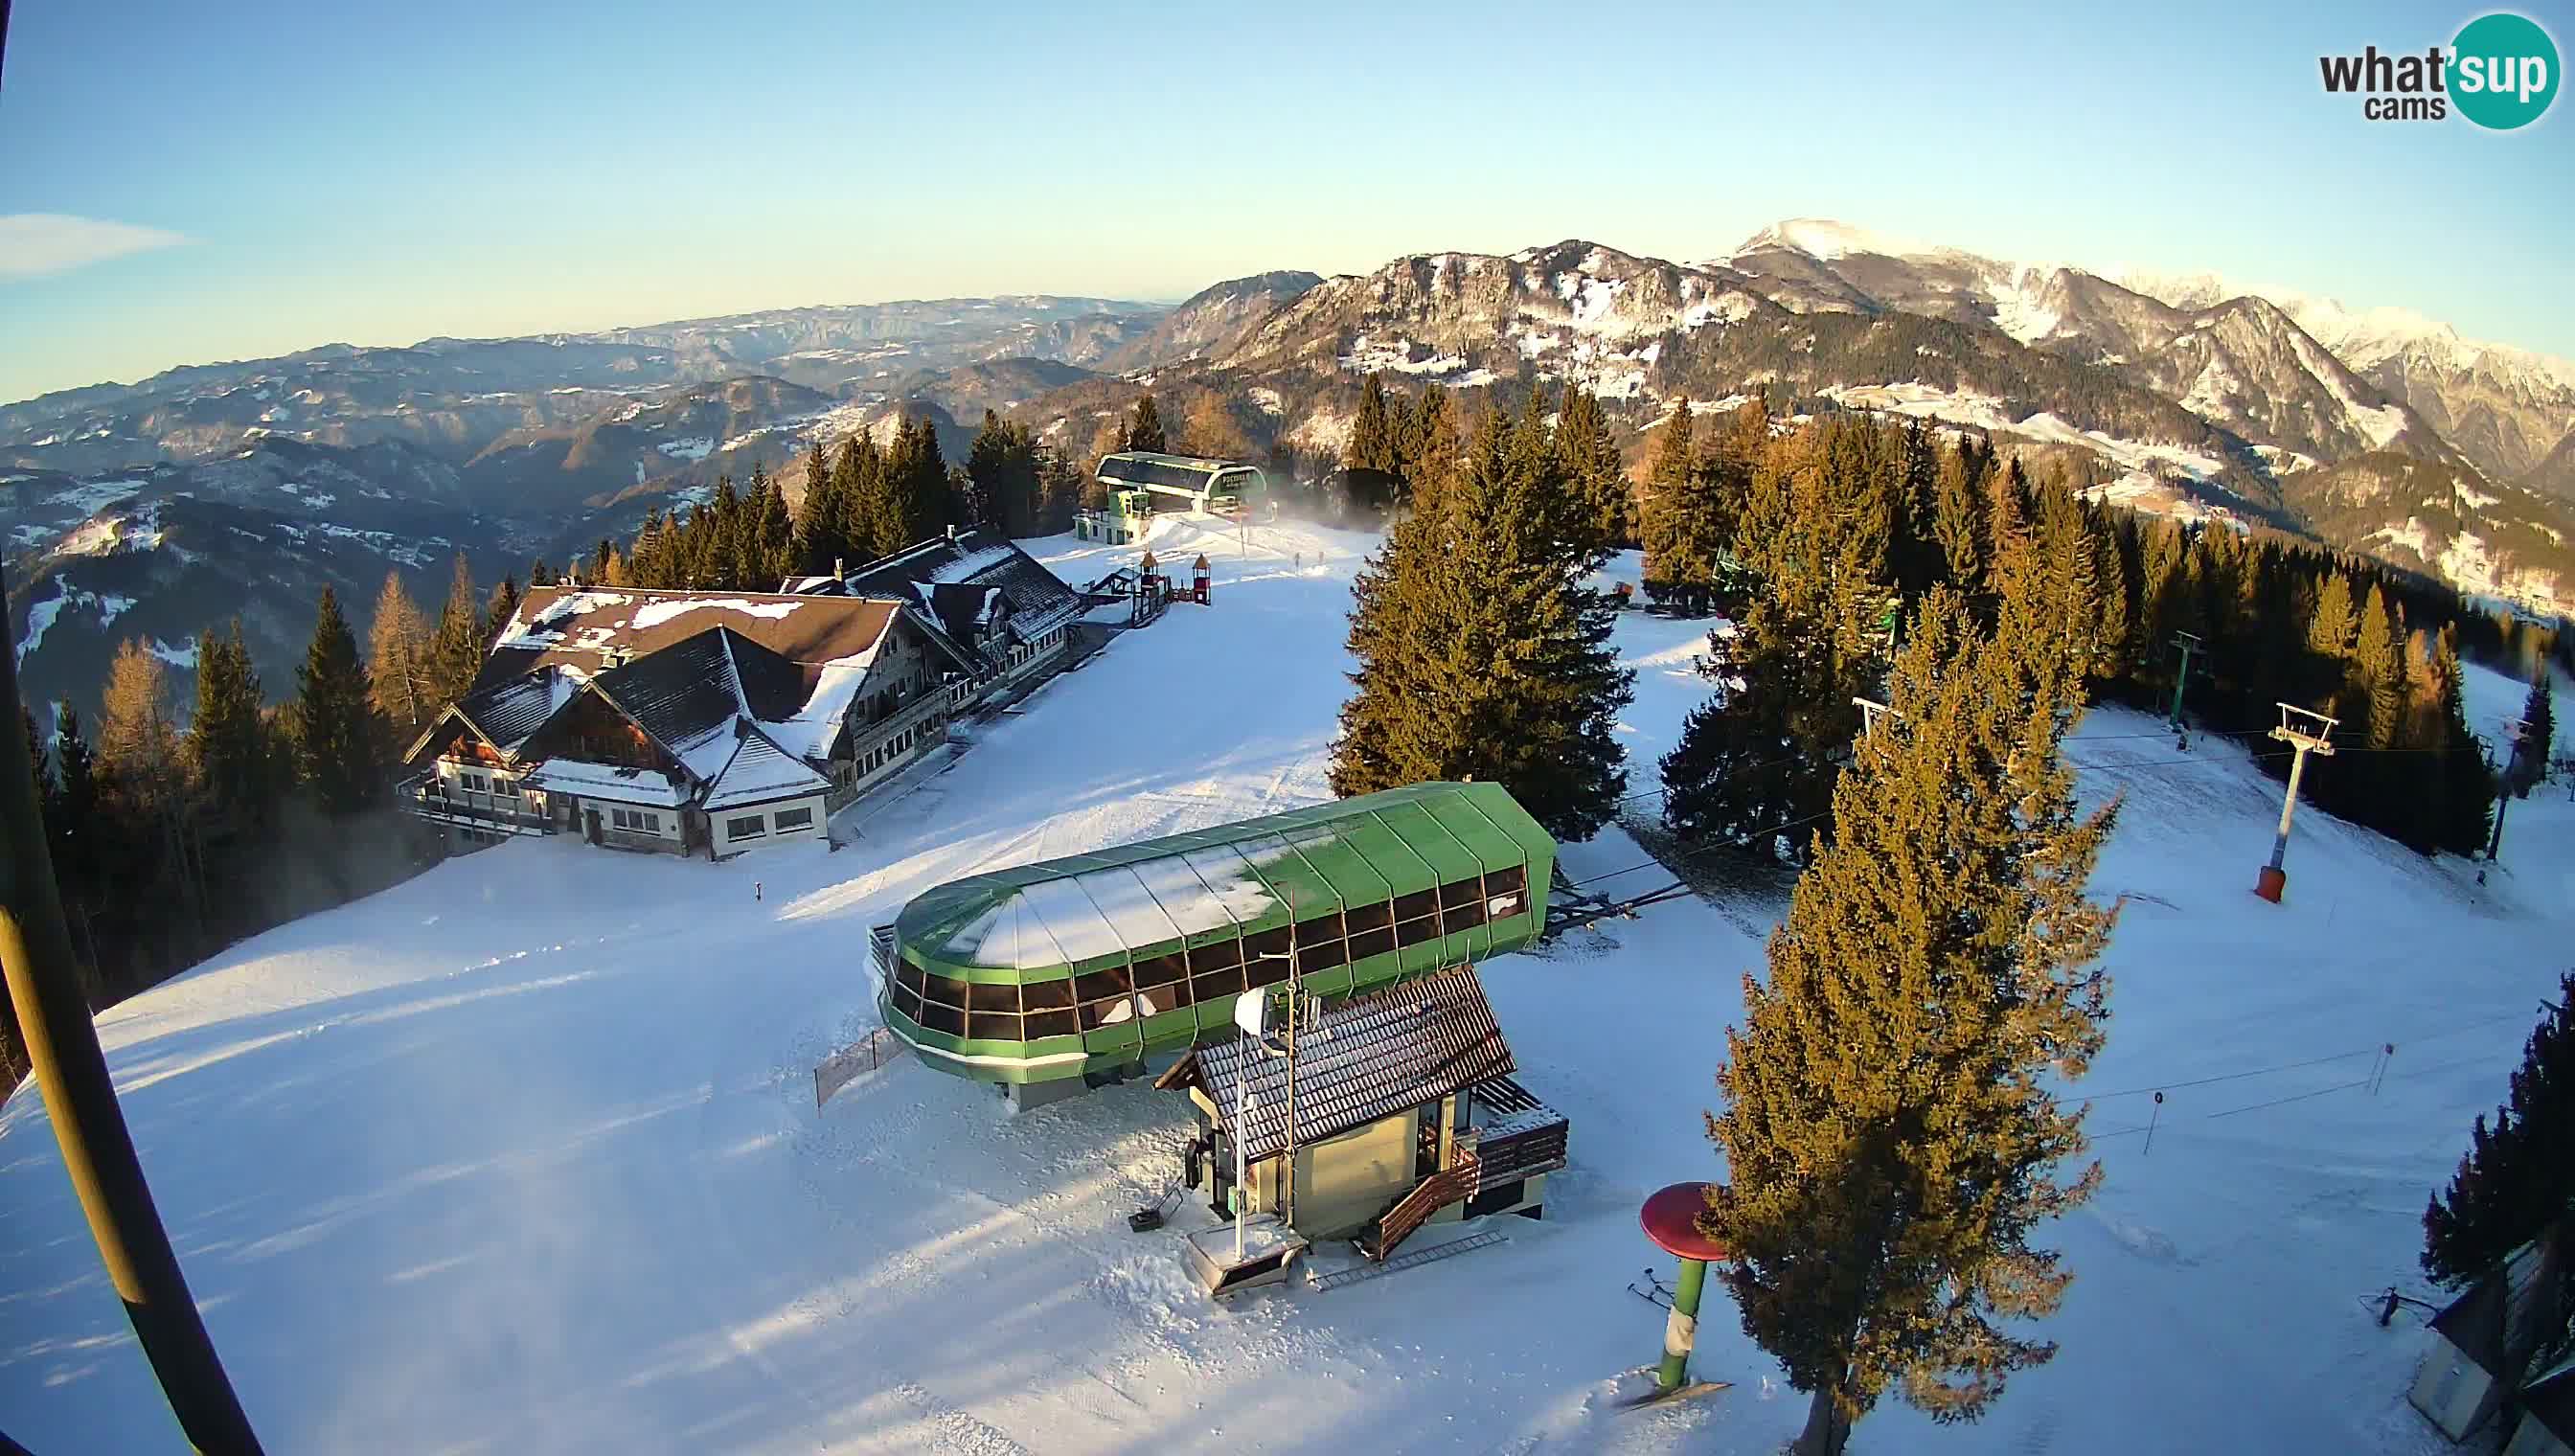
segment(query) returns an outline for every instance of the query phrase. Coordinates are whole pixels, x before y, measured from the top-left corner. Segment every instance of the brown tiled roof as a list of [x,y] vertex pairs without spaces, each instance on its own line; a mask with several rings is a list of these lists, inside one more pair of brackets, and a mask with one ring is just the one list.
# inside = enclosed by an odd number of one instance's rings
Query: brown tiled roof
[[[1358,995],[1324,1013],[1317,1027],[1299,1031],[1296,1072],[1296,1140],[1301,1145],[1328,1138],[1512,1070],[1514,1065],[1472,966],[1458,966]],[[1287,1060],[1255,1048],[1248,1038],[1240,1036],[1198,1048],[1157,1082],[1158,1087],[1202,1086],[1217,1109],[1218,1123],[1231,1131],[1241,1079],[1250,1076],[1253,1105],[1244,1137],[1250,1158],[1275,1156],[1287,1146]]]
[[556,586],[531,589],[485,661],[478,687],[516,677],[536,667],[561,664],[597,673],[602,667],[601,649],[617,647],[640,659],[721,626],[793,663],[808,667],[861,656],[875,649],[901,604],[863,598],[728,592],[671,592],[634,589]]

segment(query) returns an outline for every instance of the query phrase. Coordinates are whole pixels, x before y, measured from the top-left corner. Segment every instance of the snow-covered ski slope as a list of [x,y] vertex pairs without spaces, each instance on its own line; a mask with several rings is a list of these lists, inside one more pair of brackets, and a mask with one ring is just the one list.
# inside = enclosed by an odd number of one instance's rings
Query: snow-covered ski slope
[[[382,895],[275,930],[105,1015],[101,1028],[159,1200],[243,1398],[272,1452],[1090,1452],[1155,1450],[1768,1453],[1803,1412],[1713,1293],[1694,1369],[1735,1388],[1672,1410],[1606,1412],[1606,1381],[1658,1353],[1662,1316],[1623,1288],[1650,1262],[1635,1206],[1661,1183],[1720,1172],[1699,1127],[1721,1041],[1777,903],[1674,901],[1485,969],[1525,1083],[1572,1117],[1572,1167],[1550,1181],[1546,1221],[1507,1220],[1508,1243],[1346,1287],[1213,1307],[1184,1274],[1176,1232],[1131,1233],[1124,1217],[1167,1185],[1186,1121],[1180,1098],[1133,1086],[1008,1119],[992,1090],[903,1063],[813,1108],[811,1066],[870,1021],[865,928],[941,878],[1317,800],[1339,701],[1348,581],[1371,540],[1297,528],[1209,535],[1172,523],[1152,545],[1178,567],[1204,546],[1217,567],[1214,609],[1180,607],[990,726],[953,768],[872,817],[852,847],[782,846],[717,866],[532,840],[462,858]],[[2558,787],[2512,809],[2506,863],[2490,884],[2309,811],[2298,823],[2286,906],[2250,894],[2279,800],[2237,745],[2204,738],[2184,757],[2144,718],[2098,712],[2074,749],[2129,798],[2096,888],[2131,897],[2110,952],[2116,1018],[2093,1076],[2107,1186],[2055,1230],[2075,1273],[2054,1365],[2019,1377],[1983,1424],[1945,1429],[1892,1402],[1858,1429],[1861,1450],[1941,1453],[2419,1452],[2442,1449],[2401,1400],[2421,1329],[2377,1329],[2361,1296],[2410,1277],[2421,1205],[2502,1083],[2575,929],[2575,815]],[[37,1097],[23,1089],[0,1113],[0,1428],[40,1453],[174,1450],[179,1440],[88,1242]],[[1638,790],[1700,693],[1694,627],[1636,616],[1619,630],[1641,679],[1628,732]],[[1646,857],[1617,830],[1565,855],[1577,876]],[[1038,544],[1082,581],[1139,552]],[[2479,725],[2518,705],[2514,684],[2477,674]],[[2149,1153],[2140,1134],[2155,1086],[2170,1091]],[[2387,1041],[2398,1049],[2376,1093],[2357,1086]]]

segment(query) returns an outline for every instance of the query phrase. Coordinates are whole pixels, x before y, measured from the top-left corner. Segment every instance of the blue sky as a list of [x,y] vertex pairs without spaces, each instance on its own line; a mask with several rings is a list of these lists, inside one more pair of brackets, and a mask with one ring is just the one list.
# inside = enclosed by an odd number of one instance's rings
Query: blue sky
[[[1407,251],[1512,249],[1573,236],[1681,260],[1721,254],[1770,220],[1810,214],[2007,257],[2199,271],[2424,312],[2480,336],[2575,358],[2575,100],[2526,133],[2363,121],[2356,99],[2321,93],[2320,51],[2422,50],[2481,10],[2361,4],[2273,17],[2241,3],[2070,12],[2063,4],[2006,3],[1960,19],[1936,7],[1466,6],[1195,6],[573,3],[417,6],[20,0],[0,86],[0,398],[320,344],[589,328],[788,305],[1030,290],[1173,299],[1219,279],[1276,268],[1362,272]],[[2575,33],[2561,4],[2533,10],[2565,44]]]

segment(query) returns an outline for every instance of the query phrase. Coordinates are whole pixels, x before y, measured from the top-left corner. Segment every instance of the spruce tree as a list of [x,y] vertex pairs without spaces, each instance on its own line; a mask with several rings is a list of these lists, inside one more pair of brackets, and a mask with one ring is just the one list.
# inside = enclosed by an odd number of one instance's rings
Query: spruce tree
[[2523,710],[2520,737],[2515,750],[2515,772],[2512,787],[2516,797],[2525,798],[2546,772],[2553,746],[2553,716],[2552,681],[2549,667],[2543,658],[2535,670]]
[[1331,786],[1344,797],[1425,780],[1471,778],[1502,782],[1552,835],[1585,839],[1610,817],[1625,783],[1614,719],[1632,695],[1632,673],[1620,667],[1610,643],[1614,611],[1577,585],[1576,569],[1546,533],[1546,498],[1564,484],[1550,439],[1488,418],[1434,510],[1401,519],[1355,583],[1348,648],[1359,665],[1332,751]]
[[303,665],[299,668],[293,727],[299,774],[324,812],[337,818],[357,813],[379,803],[386,785],[384,728],[372,703],[370,685],[352,634],[331,588],[326,585],[320,595],[315,629]]
[[479,597],[463,552],[456,556],[450,590],[429,643],[426,674],[429,686],[424,722],[461,698],[472,686],[481,669],[486,638]]
[[[826,452],[820,429],[811,441],[804,465],[804,484],[803,499],[806,509],[794,522],[800,565],[808,542],[804,533],[805,519],[812,514],[812,505],[818,495],[828,496],[834,467]],[[828,571],[829,564],[827,560],[822,570]]]
[[1380,515],[1395,507],[1404,492],[1400,423],[1386,399],[1379,374],[1371,372],[1363,380],[1360,399],[1342,455],[1343,483],[1352,504],[1372,515]]
[[2463,671],[2457,654],[2455,625],[2444,625],[2439,635],[2434,671],[2441,710],[2441,751],[2424,755],[2433,758],[2432,771],[2440,774],[2445,811],[2432,847],[2465,857],[2483,852],[2493,828],[2492,805],[2497,787],[2465,715]]
[[1594,558],[1624,549],[1635,540],[1633,500],[1620,452],[1596,398],[1590,392],[1567,385],[1554,435],[1570,497],[1579,505],[1569,548]]
[[[2471,1144],[2446,1190],[2432,1195],[2424,1215],[2425,1242],[2420,1264],[2429,1277],[2454,1290],[2474,1283],[2519,1247],[2575,1212],[2575,1159],[2566,1155],[2575,1145],[2575,971],[2562,975],[2557,997],[2528,1037],[2520,1067],[2511,1074],[2506,1102],[2498,1107],[2491,1127],[2482,1115],[2472,1125]],[[2567,1293],[2575,1296],[2575,1271],[2570,1271]]]
[[1984,590],[1985,551],[1989,531],[1985,517],[1986,488],[1978,473],[1974,453],[1964,447],[1943,453],[1934,471],[1932,487],[1932,539],[1942,557],[1945,581],[1963,596],[1972,597]]
[[1844,422],[1809,429],[1787,447],[1764,456],[1739,532],[1753,593],[1733,633],[1712,632],[1701,672],[1717,685],[1715,695],[1685,720],[1679,741],[1661,761],[1665,822],[1685,840],[1714,839],[1768,854],[1783,832],[1792,854],[1802,856],[1812,841],[1804,826],[1828,813],[1832,782],[1862,720],[1853,698],[1878,696],[1886,646],[1881,623],[1893,592],[1886,578],[1890,496],[1835,459],[1835,433],[1872,427]]
[[270,734],[262,716],[263,690],[249,656],[240,620],[236,618],[227,637],[208,630],[200,636],[195,706],[186,737],[186,758],[199,789],[224,825],[239,833],[257,834],[269,823],[278,786],[270,756]]
[[515,577],[506,574],[496,589],[485,617],[484,650],[487,654],[492,645],[508,627],[517,614],[522,599],[522,595]]
[[1690,508],[1686,498],[1698,466],[1691,413],[1684,401],[1656,433],[1639,502],[1639,541],[1643,554],[1643,576],[1656,596],[1687,578],[1689,553],[1683,539],[1683,518]]
[[1449,392],[1437,384],[1428,384],[1418,393],[1400,436],[1403,448],[1395,469],[1408,488],[1411,508],[1417,512],[1437,509],[1437,492],[1453,475],[1461,459],[1456,414]]
[[1168,451],[1168,442],[1155,397],[1149,392],[1138,400],[1129,419],[1120,449],[1133,452],[1164,453]]
[[2101,1043],[2107,983],[2095,966],[2114,916],[2082,895],[2115,808],[2080,814],[2059,748],[2081,706],[2066,681],[2045,692],[2019,673],[2026,656],[1991,650],[1952,593],[1928,597],[1893,671],[1892,705],[1833,791],[1833,835],[1798,881],[1786,919],[1769,940],[1767,979],[1744,978],[1745,1024],[1728,1030],[1722,1111],[1707,1122],[1729,1170],[1701,1223],[1733,1256],[1724,1271],[1747,1334],[1786,1365],[1790,1383],[1812,1397],[1799,1451],[1831,1456],[1890,1385],[1942,1423],[1982,1416],[2013,1372],[2050,1359],[2054,1346],[2021,1333],[2018,1322],[2054,1311],[2071,1279],[2054,1252],[2029,1244],[2040,1222],[2081,1204],[2099,1182],[2097,1164],[2066,1181],[2058,1167],[2084,1150],[2080,1111],[2061,1108],[2047,1085],[2082,1073]]
[[1947,576],[1946,556],[1939,537],[1936,504],[1936,480],[1940,455],[1925,423],[1917,419],[1904,426],[1899,437],[1896,485],[1897,497],[1889,555],[1890,567],[1900,600],[1908,610]]

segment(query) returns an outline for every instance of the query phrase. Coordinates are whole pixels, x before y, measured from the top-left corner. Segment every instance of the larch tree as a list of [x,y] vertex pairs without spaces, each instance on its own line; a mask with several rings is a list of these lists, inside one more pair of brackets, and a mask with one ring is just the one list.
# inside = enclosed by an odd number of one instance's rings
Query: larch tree
[[409,740],[441,710],[434,703],[436,687],[430,665],[430,634],[424,619],[404,587],[398,572],[389,571],[375,604],[370,633],[370,679],[376,708],[395,732]]
[[1225,396],[1213,390],[1198,396],[1191,405],[1183,426],[1185,453],[1203,457],[1231,460],[1247,460],[1253,455],[1253,444]]
[[[2424,1215],[2423,1271],[2445,1287],[2461,1288],[2484,1276],[2514,1251],[2575,1211],[2575,1159],[2566,1154],[2575,1144],[2575,971],[2562,975],[2556,998],[2527,1039],[2521,1064],[2510,1076],[2507,1096],[2490,1123],[2480,1115],[2472,1125],[2470,1145],[2446,1189],[2432,1195]],[[2575,1271],[2570,1271],[2568,1293],[2575,1296]]]
[[181,744],[164,661],[138,640],[130,639],[121,644],[103,694],[96,742],[96,772],[105,795],[130,817],[156,823],[181,811],[185,785]]
[[298,673],[298,694],[291,713],[299,775],[325,813],[341,818],[370,808],[382,799],[386,775],[383,722],[374,709],[368,675],[358,656],[355,640],[332,589],[326,584],[319,599],[315,630]]
[[2054,1251],[2031,1245],[2041,1223],[2084,1202],[2099,1181],[2097,1164],[2067,1180],[2060,1166],[2085,1150],[2081,1110],[2061,1107],[2048,1083],[2081,1075],[2101,1043],[2107,981],[2095,965],[2115,915],[2083,894],[2116,805],[2081,814],[2059,745],[2081,708],[2070,677],[2045,686],[2023,676],[2028,657],[1995,650],[1945,588],[1927,598],[1892,673],[1891,706],[1833,790],[1833,834],[1797,882],[1786,919],[1769,939],[1767,979],[1744,978],[1745,1022],[1728,1030],[1721,1112],[1708,1117],[1707,1134],[1723,1150],[1729,1181],[1715,1190],[1701,1224],[1732,1256],[1724,1272],[1748,1336],[1784,1363],[1791,1385],[1811,1396],[1799,1452],[1833,1456],[1890,1385],[1942,1424],[1984,1415],[2012,1372],[2047,1361],[2055,1349],[2015,1326],[2056,1309],[2071,1278]]
[[1344,797],[1426,780],[1476,779],[1502,782],[1551,834],[1585,839],[1610,817],[1625,782],[1614,717],[1631,698],[1633,673],[1620,667],[1610,641],[1614,611],[1577,585],[1576,568],[1546,535],[1544,499],[1564,484],[1547,435],[1488,418],[1433,510],[1399,520],[1355,584],[1348,647],[1359,664],[1331,755],[1331,784]]

